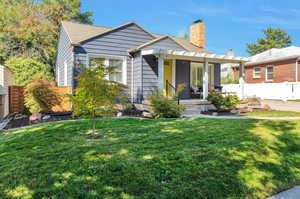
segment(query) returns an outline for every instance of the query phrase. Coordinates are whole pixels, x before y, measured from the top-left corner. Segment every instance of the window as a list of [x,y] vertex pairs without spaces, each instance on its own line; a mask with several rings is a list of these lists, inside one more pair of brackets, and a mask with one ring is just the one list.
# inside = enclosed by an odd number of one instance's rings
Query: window
[[203,82],[203,65],[204,65],[203,63],[191,62],[191,82],[190,80],[191,87],[195,87],[202,86]]
[[253,71],[253,78],[261,78],[261,68],[254,68]]
[[95,67],[97,62],[98,63],[105,65],[103,66],[108,66],[113,67],[115,68],[114,72],[110,74],[107,78],[110,80],[119,82],[125,84],[126,84],[126,73],[127,75],[126,66],[126,58],[124,57],[105,56],[99,55],[89,55],[89,67]]
[[[204,66],[204,63],[196,62],[191,62],[190,79],[190,83],[191,87],[198,87],[203,85]],[[214,64],[208,64],[208,79],[209,87],[213,87],[214,85]]]
[[274,77],[273,72],[273,66],[267,66],[266,71],[266,81],[272,81],[273,79],[273,75]]

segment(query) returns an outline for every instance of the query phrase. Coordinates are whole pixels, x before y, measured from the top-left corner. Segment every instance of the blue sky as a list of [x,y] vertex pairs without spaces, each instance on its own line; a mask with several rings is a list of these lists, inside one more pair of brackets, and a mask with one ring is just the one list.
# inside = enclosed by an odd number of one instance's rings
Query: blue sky
[[229,48],[234,50],[238,56],[247,56],[246,48],[246,44],[255,42],[256,39],[263,36],[261,30],[269,26],[283,29],[291,35],[293,40],[293,45],[300,46],[300,4],[299,0],[98,0],[82,0],[82,11],[90,10],[94,12],[94,24],[112,27],[120,25],[130,21],[134,21],[153,33],[168,34],[176,36],[182,36],[184,32],[188,32],[190,24],[197,19],[203,19],[207,29],[206,36],[206,46],[209,51],[220,54],[225,54]]

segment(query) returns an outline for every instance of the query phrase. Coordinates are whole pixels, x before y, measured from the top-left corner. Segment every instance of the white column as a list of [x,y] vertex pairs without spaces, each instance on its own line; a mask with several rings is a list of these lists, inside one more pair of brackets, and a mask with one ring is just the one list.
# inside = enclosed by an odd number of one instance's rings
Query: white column
[[245,98],[245,87],[244,89],[245,85],[244,86],[245,82],[245,73],[244,64],[245,63],[241,62],[239,68],[240,73],[239,74],[240,93],[240,98],[243,98],[241,99]]
[[207,98],[208,94],[208,61],[205,61],[204,65],[203,78],[203,99],[205,100]]
[[159,56],[158,59],[158,87],[162,92],[164,88],[164,61],[163,57]]

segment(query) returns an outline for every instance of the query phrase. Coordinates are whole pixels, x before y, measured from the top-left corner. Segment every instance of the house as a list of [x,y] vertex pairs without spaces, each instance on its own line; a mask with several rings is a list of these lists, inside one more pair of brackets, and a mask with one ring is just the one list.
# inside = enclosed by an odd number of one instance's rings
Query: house
[[[300,58],[300,47],[292,46],[288,47],[279,49],[273,48],[263,52],[255,55],[249,58],[250,61],[245,64],[245,81],[248,83],[271,83],[294,82],[298,82],[300,78],[299,62]],[[238,72],[235,75],[236,78],[238,76]]]
[[10,70],[6,67],[2,65],[0,65],[0,117],[1,119],[7,115],[9,114],[9,87],[12,83],[12,75]]
[[[207,96],[209,91],[216,89],[220,84],[220,64],[225,63],[238,63],[243,72],[244,63],[248,60],[242,57],[237,57],[225,55],[217,55],[207,51],[205,48],[205,24],[200,20],[196,20],[190,27],[190,41],[181,38],[168,35],[156,34],[149,32],[135,22],[130,22],[120,26],[112,28],[80,24],[64,21],[62,22],[61,26],[55,72],[58,86],[70,86],[74,89],[76,86],[75,78],[79,71],[79,65],[89,67],[94,59],[103,59],[103,64],[115,66],[117,70],[107,78],[124,83],[127,87],[128,97],[134,102],[142,102],[147,96],[151,95],[156,88],[163,90],[167,96],[174,92],[179,84],[184,83],[186,86],[180,97],[184,99],[189,99],[195,96],[200,98],[200,95],[192,95],[199,92],[204,100]],[[243,75],[241,75],[241,85],[243,85]]]

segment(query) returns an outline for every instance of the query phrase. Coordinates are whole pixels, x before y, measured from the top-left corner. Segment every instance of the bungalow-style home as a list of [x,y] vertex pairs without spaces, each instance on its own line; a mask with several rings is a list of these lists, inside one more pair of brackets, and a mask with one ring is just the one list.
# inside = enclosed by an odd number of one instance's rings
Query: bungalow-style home
[[[112,28],[80,24],[71,22],[63,21],[61,26],[56,64],[56,79],[58,86],[70,86],[74,89],[76,86],[75,78],[79,71],[79,65],[90,67],[95,59],[102,59],[104,64],[114,66],[118,69],[107,78],[126,84],[128,88],[128,97],[134,102],[142,103],[156,88],[163,90],[166,96],[174,93],[179,84],[183,83],[187,86],[181,94],[181,99],[190,99],[194,97],[205,99],[210,91],[220,88],[220,63],[238,63],[243,72],[244,63],[248,60],[242,57],[237,57],[225,55],[217,55],[207,51],[205,48],[205,24],[200,20],[196,20],[190,27],[190,41],[181,38],[168,35],[156,34],[150,32],[134,22],[130,22],[120,26]],[[244,77],[242,74],[240,80],[242,86]]]
[[[245,79],[246,83],[270,83],[293,82],[298,82],[300,77],[299,63],[300,59],[300,47],[290,46],[291,47],[282,48],[278,49],[274,48],[255,55],[249,58],[249,62],[245,63]],[[237,79],[239,75],[238,67],[235,67],[235,79]]]

